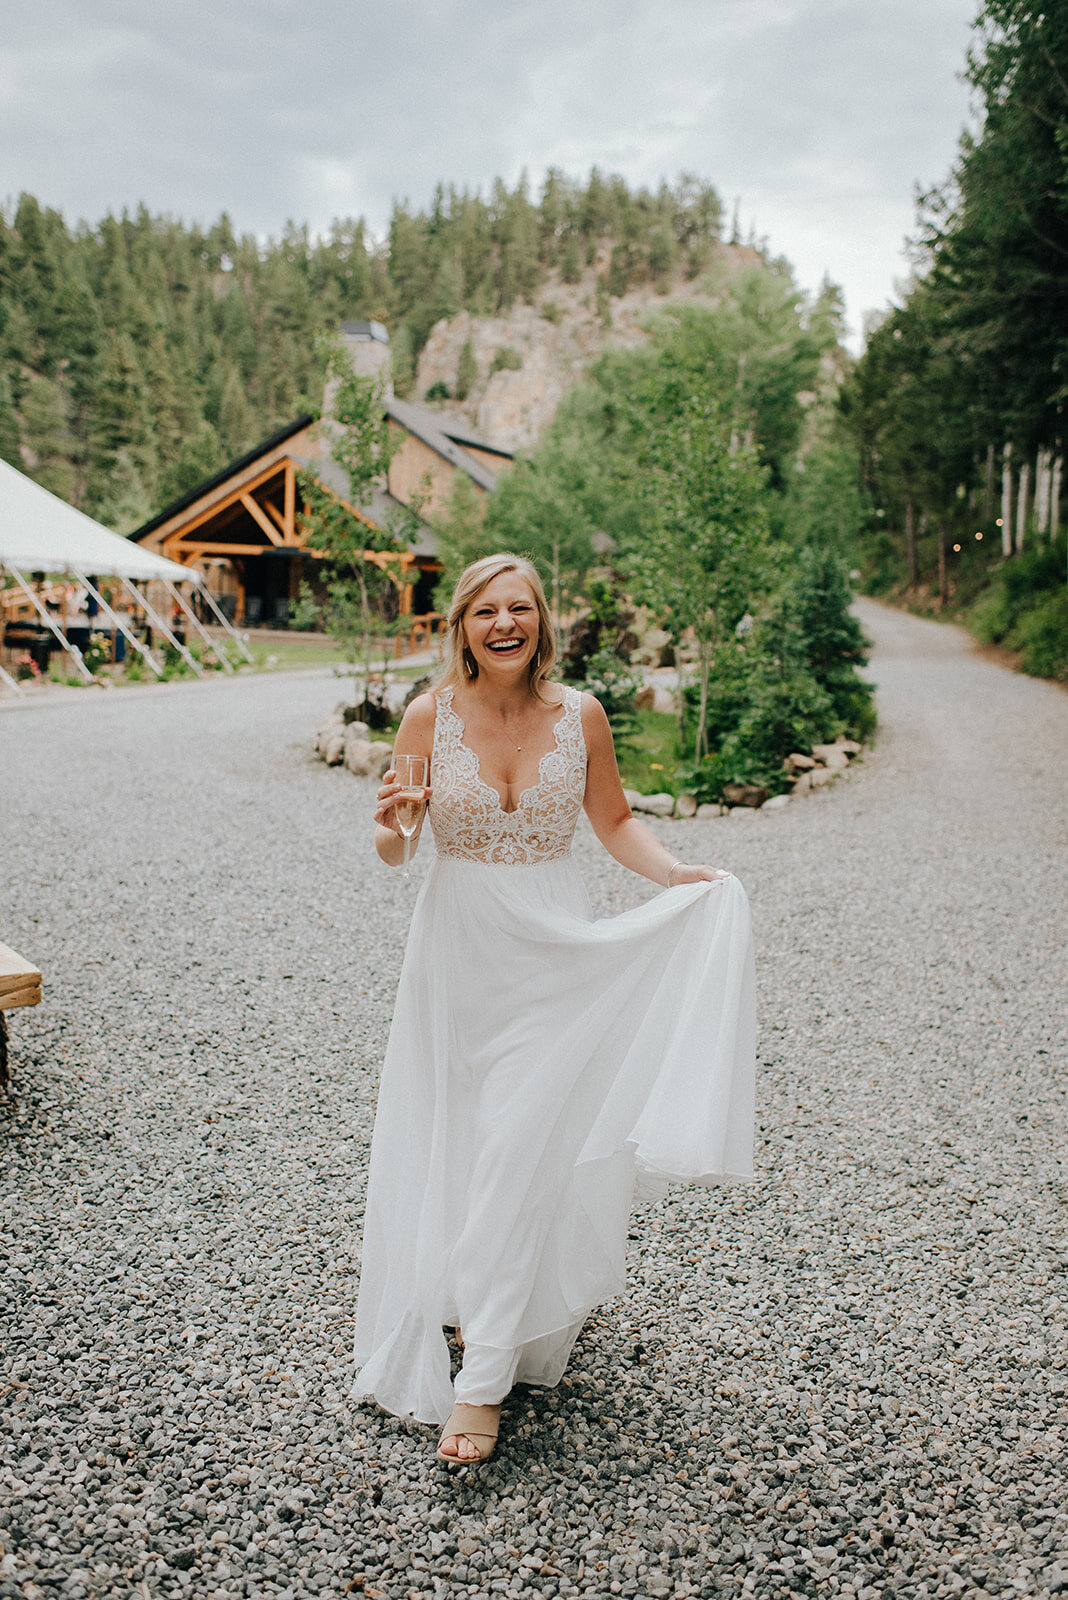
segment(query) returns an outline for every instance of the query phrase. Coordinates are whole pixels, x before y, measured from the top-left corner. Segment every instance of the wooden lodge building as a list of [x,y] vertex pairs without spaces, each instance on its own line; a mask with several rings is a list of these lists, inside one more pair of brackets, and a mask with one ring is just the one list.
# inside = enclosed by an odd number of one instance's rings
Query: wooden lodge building
[[[285,627],[302,580],[312,582],[319,553],[305,547],[301,532],[302,499],[298,474],[311,470],[323,485],[345,499],[348,479],[330,454],[330,416],[336,384],[327,384],[321,423],[310,415],[300,416],[209,479],[195,487],[132,533],[130,537],[169,559],[200,570],[217,602],[238,625]],[[439,569],[433,524],[448,502],[456,472],[464,472],[478,493],[493,492],[498,471],[513,460],[509,453],[484,443],[460,420],[396,398],[392,391],[388,334],[378,322],[356,321],[341,324],[341,339],[358,374],[385,377],[385,408],[395,443],[386,480],[375,488],[368,504],[351,510],[371,527],[383,527],[391,515],[420,501],[419,534],[410,549],[412,580],[402,593],[400,610],[416,618],[431,613],[433,591]]]

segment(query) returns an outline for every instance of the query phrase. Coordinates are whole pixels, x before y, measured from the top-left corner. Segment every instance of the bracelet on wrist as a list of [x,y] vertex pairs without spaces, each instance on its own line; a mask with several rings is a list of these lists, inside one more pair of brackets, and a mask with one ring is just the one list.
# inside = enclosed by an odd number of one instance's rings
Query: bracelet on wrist
[[681,859],[680,859],[673,862],[667,874],[666,886],[670,888],[672,875],[676,868],[684,864]]

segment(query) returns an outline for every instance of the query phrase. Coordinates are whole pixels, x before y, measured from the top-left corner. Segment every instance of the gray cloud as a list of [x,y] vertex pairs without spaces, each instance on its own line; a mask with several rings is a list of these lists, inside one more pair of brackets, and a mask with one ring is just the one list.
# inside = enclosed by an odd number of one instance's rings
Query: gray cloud
[[969,36],[973,0],[589,0],[395,0],[388,6],[321,0],[178,0],[158,9],[133,0],[39,0],[7,21],[0,53],[0,196],[27,189],[74,220],[138,205],[207,223],[227,209],[240,229],[272,235],[290,218],[322,230],[336,214],[361,214],[381,233],[395,196],[425,205],[437,181],[484,190],[496,174],[512,182],[525,167],[536,186],[550,164],[583,176],[594,163],[646,184],[695,170],[719,189],[813,288],[825,272],[846,287],[852,318],[886,300],[903,267],[900,245],[913,220],[913,187],[945,176],[968,108],[959,77]]

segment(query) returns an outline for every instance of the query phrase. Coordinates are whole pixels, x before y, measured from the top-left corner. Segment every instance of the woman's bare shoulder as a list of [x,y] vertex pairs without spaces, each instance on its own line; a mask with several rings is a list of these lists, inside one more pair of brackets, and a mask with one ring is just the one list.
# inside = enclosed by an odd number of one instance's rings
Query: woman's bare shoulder
[[433,692],[427,691],[419,695],[409,704],[404,713],[401,726],[405,733],[417,737],[432,735],[436,716],[436,700]]
[[608,720],[603,707],[595,695],[588,691],[581,691],[580,698],[583,723],[589,729],[600,729],[608,726]]

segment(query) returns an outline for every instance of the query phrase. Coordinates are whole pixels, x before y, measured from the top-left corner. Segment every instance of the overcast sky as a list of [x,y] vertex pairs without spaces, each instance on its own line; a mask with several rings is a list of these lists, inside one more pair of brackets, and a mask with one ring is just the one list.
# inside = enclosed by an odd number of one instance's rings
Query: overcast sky
[[0,200],[27,190],[74,222],[137,205],[207,224],[226,209],[239,231],[276,235],[288,217],[324,229],[336,215],[362,215],[380,236],[395,196],[425,206],[437,181],[485,190],[497,174],[512,183],[526,167],[535,190],[550,164],[581,177],[594,165],[651,186],[686,169],[714,183],[729,214],[738,198],[743,222],[793,263],[802,286],[814,290],[825,273],[843,286],[854,331],[866,310],[884,307],[906,270],[901,246],[914,221],[914,191],[944,178],[969,115],[969,94],[960,80],[977,0],[380,0],[18,0],[0,0]]

